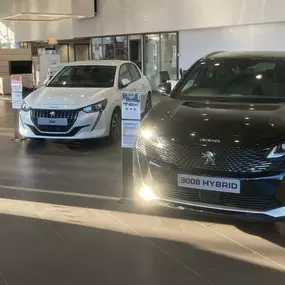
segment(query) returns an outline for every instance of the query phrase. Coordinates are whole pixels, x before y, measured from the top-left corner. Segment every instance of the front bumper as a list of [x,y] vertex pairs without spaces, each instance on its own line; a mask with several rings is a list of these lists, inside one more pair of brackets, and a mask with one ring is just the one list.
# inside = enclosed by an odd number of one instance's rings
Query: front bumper
[[139,194],[140,188],[146,185],[152,189],[156,197],[151,203],[178,209],[191,210],[206,214],[222,216],[228,216],[233,218],[244,219],[269,221],[282,219],[285,220],[285,173],[272,173],[268,175],[263,175],[240,178],[241,182],[241,193],[237,194],[214,192],[177,187],[177,174],[189,174],[213,177],[223,177],[226,175],[219,175],[209,172],[198,172],[194,170],[176,168],[176,167],[148,157],[140,152],[136,149],[133,156],[134,168],[135,195]]
[[32,138],[54,139],[61,140],[59,139],[72,140],[98,138],[107,136],[109,132],[109,118],[104,111],[101,113],[98,112],[96,113],[87,114],[81,111],[78,112],[78,115],[75,121],[69,129],[63,132],[61,131],[45,131],[41,130],[39,126],[35,124],[31,117],[31,111],[25,112],[21,110],[19,118],[19,132],[23,137]]

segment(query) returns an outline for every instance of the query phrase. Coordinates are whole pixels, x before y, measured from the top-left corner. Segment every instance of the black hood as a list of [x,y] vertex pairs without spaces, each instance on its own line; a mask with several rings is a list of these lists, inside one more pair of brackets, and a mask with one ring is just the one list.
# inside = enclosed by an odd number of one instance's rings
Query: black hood
[[165,138],[179,143],[194,144],[214,140],[222,145],[245,147],[267,147],[280,142],[285,142],[285,103],[278,103],[274,102],[260,103],[229,102],[207,101],[188,101],[166,98],[151,111],[149,115],[143,123],[145,125],[156,128],[158,133]]

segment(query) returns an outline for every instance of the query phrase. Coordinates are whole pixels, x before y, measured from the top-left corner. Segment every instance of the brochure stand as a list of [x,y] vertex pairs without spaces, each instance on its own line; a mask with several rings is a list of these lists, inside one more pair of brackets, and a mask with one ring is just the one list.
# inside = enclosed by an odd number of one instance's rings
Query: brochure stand
[[122,184],[122,197],[121,202],[125,200],[129,200],[133,198],[134,185],[133,178],[133,149],[135,145],[137,134],[140,125],[141,115],[141,94],[136,92],[122,92],[122,123],[121,127],[122,131]]
[[14,111],[14,122],[15,126],[14,131],[14,141],[21,141],[24,139],[21,135],[19,131],[19,113],[22,105],[23,99],[22,77],[18,75],[11,75],[11,83],[12,103],[12,107]]

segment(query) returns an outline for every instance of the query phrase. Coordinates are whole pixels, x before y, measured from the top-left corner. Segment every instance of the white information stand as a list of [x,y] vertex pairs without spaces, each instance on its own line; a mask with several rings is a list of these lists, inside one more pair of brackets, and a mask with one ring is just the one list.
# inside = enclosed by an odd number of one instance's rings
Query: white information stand
[[23,100],[23,94],[22,81],[22,77],[18,75],[11,75],[11,84],[12,102],[12,106],[14,110],[15,131],[15,140],[17,141],[22,140],[22,138],[19,132],[19,112],[21,108]]
[[136,92],[123,92],[122,95],[122,133],[122,144],[121,142],[122,150],[122,171],[123,191],[122,195],[123,200],[125,199],[129,199],[133,197],[133,156],[133,150],[135,143],[141,119],[141,94]]
[[135,143],[135,141],[137,134],[138,129],[140,125],[141,115],[141,94],[136,92],[123,92],[122,95],[122,147],[125,148],[133,148]]

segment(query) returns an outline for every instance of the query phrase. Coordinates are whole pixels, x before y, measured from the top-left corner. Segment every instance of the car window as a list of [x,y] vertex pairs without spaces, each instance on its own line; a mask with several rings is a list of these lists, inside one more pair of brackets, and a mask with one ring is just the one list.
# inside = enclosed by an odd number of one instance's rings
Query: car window
[[175,91],[173,97],[186,96],[209,96],[213,97],[217,96],[236,97],[276,97],[285,97],[285,62],[281,60],[268,59],[234,58],[223,58],[221,59],[211,59],[198,63],[196,67],[184,79],[182,83]]
[[131,76],[132,82],[136,81],[141,78],[141,75],[139,71],[136,66],[132,64],[128,64],[128,68]]
[[114,82],[116,67],[110,66],[95,66],[89,65],[83,66],[67,66],[62,69],[51,81],[46,87],[75,87],[75,88],[79,87],[108,88],[114,86]]
[[201,66],[199,65],[195,67],[194,68],[191,75],[192,75],[190,79],[188,80],[186,84],[183,88],[181,92],[182,93],[184,94],[189,92],[194,85],[195,87],[195,82],[201,69]]
[[122,79],[127,79],[131,81],[132,81],[131,76],[128,69],[126,64],[125,64],[121,66],[119,76],[119,80],[121,83]]

